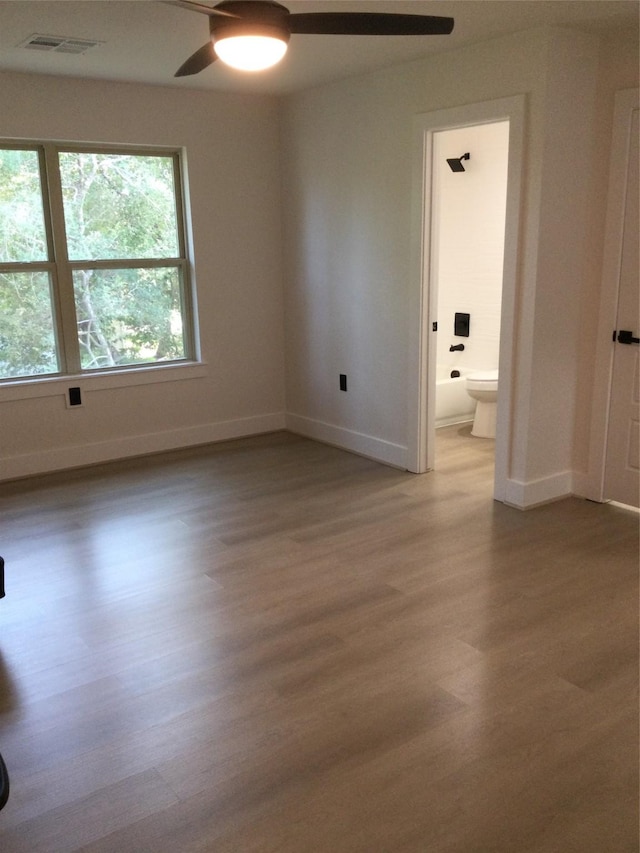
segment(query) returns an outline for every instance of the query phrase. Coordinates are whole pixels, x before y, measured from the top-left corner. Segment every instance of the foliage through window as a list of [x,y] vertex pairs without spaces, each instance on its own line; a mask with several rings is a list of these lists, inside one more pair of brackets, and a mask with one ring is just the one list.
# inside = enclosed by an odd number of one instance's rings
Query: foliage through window
[[129,366],[193,359],[193,335],[183,223],[179,158],[176,153],[73,149],[49,145],[0,147],[0,380],[121,368]]

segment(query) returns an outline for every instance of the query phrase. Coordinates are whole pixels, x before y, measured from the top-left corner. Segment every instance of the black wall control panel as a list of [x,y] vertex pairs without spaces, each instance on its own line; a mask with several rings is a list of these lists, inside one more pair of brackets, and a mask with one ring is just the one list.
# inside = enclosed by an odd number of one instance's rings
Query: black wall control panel
[[462,313],[456,312],[454,320],[454,336],[469,337],[470,325],[470,313]]

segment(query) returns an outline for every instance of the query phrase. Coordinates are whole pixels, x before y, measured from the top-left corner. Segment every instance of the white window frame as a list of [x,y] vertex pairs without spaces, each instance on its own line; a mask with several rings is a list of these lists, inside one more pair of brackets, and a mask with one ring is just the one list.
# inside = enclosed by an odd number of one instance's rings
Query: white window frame
[[[183,151],[175,148],[122,145],[95,145],[37,140],[0,140],[0,148],[35,151],[39,157],[42,199],[47,245],[48,260],[24,262],[0,263],[0,272],[48,272],[51,282],[54,331],[60,368],[58,372],[0,379],[0,401],[53,395],[80,381],[86,390],[95,390],[204,376],[204,365],[200,358],[191,245],[187,224],[186,197],[184,182]],[[91,260],[70,261],[68,257],[61,183],[58,156],[61,152],[171,157],[173,161],[174,190],[179,255],[163,258]],[[179,359],[132,365],[123,365],[86,369],[81,367],[73,284],[73,271],[83,269],[129,269],[173,266],[179,271],[185,356]]]

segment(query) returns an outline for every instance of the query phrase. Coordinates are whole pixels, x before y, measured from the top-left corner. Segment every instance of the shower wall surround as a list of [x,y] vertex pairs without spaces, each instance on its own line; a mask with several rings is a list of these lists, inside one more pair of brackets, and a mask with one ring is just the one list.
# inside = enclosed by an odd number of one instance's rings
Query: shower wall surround
[[[438,132],[434,139],[434,208],[433,212],[434,278],[437,287],[438,347],[437,364],[480,370],[498,368],[508,153],[508,121]],[[470,313],[470,337],[454,338],[454,320],[456,312]],[[470,152],[470,159],[464,163],[465,172],[452,172],[447,163],[447,158],[459,157],[461,152]],[[449,351],[450,345],[465,343],[465,352]]]

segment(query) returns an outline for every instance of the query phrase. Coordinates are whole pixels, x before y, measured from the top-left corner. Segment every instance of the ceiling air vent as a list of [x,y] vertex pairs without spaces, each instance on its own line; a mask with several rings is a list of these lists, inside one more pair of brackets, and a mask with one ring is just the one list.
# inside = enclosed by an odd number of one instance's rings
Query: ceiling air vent
[[77,54],[83,54],[92,48],[97,46],[103,42],[93,40],[65,37],[61,37],[48,35],[34,34],[17,46],[27,49],[79,55]]

